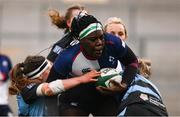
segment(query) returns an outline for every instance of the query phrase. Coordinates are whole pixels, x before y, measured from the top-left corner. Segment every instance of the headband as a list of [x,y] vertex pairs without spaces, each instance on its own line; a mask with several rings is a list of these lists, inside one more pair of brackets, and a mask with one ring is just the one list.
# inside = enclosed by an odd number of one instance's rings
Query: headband
[[46,58],[44,61],[40,66],[41,67],[39,67],[33,71],[25,75],[29,78],[32,79],[34,79],[40,76],[50,65],[50,64]]
[[93,23],[91,24],[80,32],[79,37],[79,39],[82,39],[91,33],[97,30],[102,30],[102,25],[99,23]]

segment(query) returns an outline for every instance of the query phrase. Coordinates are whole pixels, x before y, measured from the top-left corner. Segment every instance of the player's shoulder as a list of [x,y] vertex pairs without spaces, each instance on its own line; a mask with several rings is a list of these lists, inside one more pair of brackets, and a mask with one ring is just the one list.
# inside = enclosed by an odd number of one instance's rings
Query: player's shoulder
[[66,53],[67,54],[68,53],[72,53],[70,54],[75,53],[80,50],[80,44],[76,44],[76,45],[71,46],[63,50],[62,53]]
[[104,38],[106,43],[114,44],[118,43],[122,43],[122,40],[118,37],[108,33],[104,33]]
[[71,59],[70,60],[74,58],[80,51],[80,44],[75,44],[77,45],[71,46],[63,50],[58,56],[57,60],[61,60],[61,59],[69,61],[67,60]]
[[122,47],[120,46],[125,47],[125,45],[126,45],[124,41],[121,41],[123,40],[118,37],[108,33],[105,33],[104,36],[105,41],[106,45],[113,45],[118,46]]
[[58,45],[64,47],[62,48],[66,48],[63,46],[66,46],[70,44],[72,40],[73,42],[74,38],[73,35],[69,32],[68,32],[64,34],[62,38],[57,41],[54,45]]

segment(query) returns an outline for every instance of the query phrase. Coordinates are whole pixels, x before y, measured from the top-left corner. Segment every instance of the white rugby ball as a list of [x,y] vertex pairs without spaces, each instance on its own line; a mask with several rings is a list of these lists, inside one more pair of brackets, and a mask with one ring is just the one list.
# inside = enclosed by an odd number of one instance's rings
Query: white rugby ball
[[108,88],[113,87],[113,85],[110,81],[110,80],[114,80],[119,83],[120,83],[122,79],[122,75],[119,71],[114,68],[104,68],[100,70],[101,74],[98,78],[98,81],[96,82],[96,86],[103,86]]

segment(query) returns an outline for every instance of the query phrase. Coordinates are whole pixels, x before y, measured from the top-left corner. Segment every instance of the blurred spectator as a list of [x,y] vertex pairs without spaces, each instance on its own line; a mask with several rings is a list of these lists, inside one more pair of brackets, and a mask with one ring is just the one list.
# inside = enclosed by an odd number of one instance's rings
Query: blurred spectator
[[0,52],[0,116],[12,116],[12,112],[8,104],[8,84],[9,74],[8,76],[10,69],[11,71],[12,65],[11,61],[8,56],[4,55],[3,56]]
[[122,18],[113,17],[111,17],[106,20],[104,28],[105,32],[111,33],[112,34],[120,38],[124,41],[127,39],[128,35],[127,34],[127,30],[125,26],[125,25],[121,19]]
[[[127,29],[126,29],[125,25],[122,20],[121,18],[115,17],[111,17],[109,18],[105,21],[105,25],[104,28],[105,32],[109,33],[118,37],[124,41],[126,41],[128,37]],[[151,74],[151,60],[142,58],[138,58],[139,70],[139,74],[143,75],[145,78],[149,79],[149,78]],[[117,69],[119,69],[122,67],[117,66]],[[120,63],[117,64],[120,65]]]

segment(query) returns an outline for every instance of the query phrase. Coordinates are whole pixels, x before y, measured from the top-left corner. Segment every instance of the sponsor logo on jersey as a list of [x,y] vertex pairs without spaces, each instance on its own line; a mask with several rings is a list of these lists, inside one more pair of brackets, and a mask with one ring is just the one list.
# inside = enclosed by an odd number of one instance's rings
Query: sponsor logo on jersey
[[153,97],[149,97],[149,102],[157,106],[160,106],[165,108],[165,105],[161,103],[159,99]]
[[84,68],[86,69],[82,69],[82,72],[83,74],[91,71],[91,69],[89,68]]
[[79,43],[79,41],[77,40],[73,40],[70,44],[70,46],[73,46]]
[[28,85],[27,88],[30,89],[36,84],[34,83],[32,83]]
[[59,54],[63,49],[59,46],[56,45],[53,50],[53,52]]

